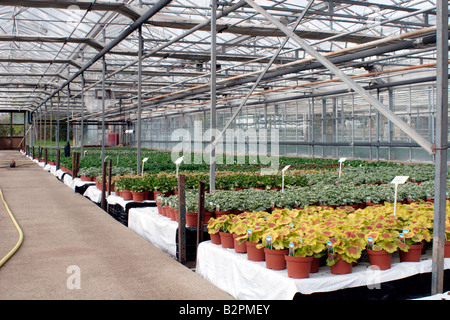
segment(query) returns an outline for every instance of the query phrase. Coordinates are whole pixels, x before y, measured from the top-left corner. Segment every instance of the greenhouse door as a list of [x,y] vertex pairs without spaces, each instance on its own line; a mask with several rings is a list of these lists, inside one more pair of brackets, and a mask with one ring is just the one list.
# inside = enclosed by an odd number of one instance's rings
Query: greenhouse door
[[0,149],[18,149],[19,145],[23,139],[25,132],[25,112],[0,112]]

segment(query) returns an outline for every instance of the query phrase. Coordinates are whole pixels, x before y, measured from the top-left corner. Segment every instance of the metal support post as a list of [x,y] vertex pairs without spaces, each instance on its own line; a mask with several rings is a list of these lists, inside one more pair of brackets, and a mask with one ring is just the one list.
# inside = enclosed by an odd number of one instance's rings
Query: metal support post
[[210,129],[211,133],[210,154],[210,190],[211,192],[215,191],[215,177],[216,163],[215,148],[214,144],[215,140],[216,120],[216,48],[216,36],[217,4],[217,0],[211,0],[211,84],[210,93],[211,97],[210,102]]
[[102,163],[104,162],[105,158],[105,97],[106,93],[105,86],[106,66],[106,60],[104,55],[102,58],[102,121],[101,119],[102,132],[101,147],[102,145],[101,154],[101,159]]
[[139,45],[138,52],[138,98],[137,121],[137,128],[136,132],[137,140],[137,170],[138,174],[141,170],[140,166],[141,164],[141,119],[142,97],[142,68],[143,44],[142,27],[139,27],[138,30]]
[[447,161],[448,135],[448,26],[448,1],[442,0],[437,0],[436,9],[437,15],[436,19],[437,31],[436,35],[437,39],[437,44],[436,48],[437,54],[437,63],[436,67],[437,77],[436,86],[437,90],[436,101],[436,142],[435,165],[435,189],[434,212],[433,239],[432,274],[432,294],[443,293],[444,271],[444,255],[446,208]]
[[205,199],[205,181],[199,181],[199,186],[198,203],[198,207],[197,228],[197,235],[196,248],[198,248],[199,243],[203,242],[203,237],[204,223],[207,221],[204,221],[205,211],[204,203]]
[[185,216],[186,212],[185,201],[185,175],[179,175],[178,180],[178,215],[179,219],[178,230],[178,258],[179,262],[184,263],[186,262],[186,227]]
[[60,94],[58,91],[57,98],[57,120],[56,143],[57,148],[59,151],[59,139],[60,141],[59,133],[60,125],[59,116],[60,102],[61,102],[60,98]]
[[70,83],[67,87],[68,93],[67,107],[66,111],[67,123],[66,127],[67,129],[67,141],[70,141],[70,127],[69,116],[70,100],[71,92],[70,87]]
[[81,121],[81,128],[80,147],[80,154],[82,158],[84,154],[83,150],[84,132],[84,120],[85,96],[85,82],[84,73],[82,73],[81,76]]

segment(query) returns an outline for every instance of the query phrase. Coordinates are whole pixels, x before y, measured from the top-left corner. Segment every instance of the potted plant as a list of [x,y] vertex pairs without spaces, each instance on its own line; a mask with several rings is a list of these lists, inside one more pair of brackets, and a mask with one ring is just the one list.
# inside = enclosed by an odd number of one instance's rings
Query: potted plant
[[265,261],[264,248],[257,246],[262,243],[263,234],[267,226],[267,221],[264,217],[269,213],[260,211],[259,212],[253,211],[255,212],[245,212],[241,214],[241,217],[245,216],[248,218],[243,218],[248,221],[247,229],[244,235],[236,238],[237,244],[245,243],[246,245],[247,258],[252,261]]
[[250,220],[246,218],[248,217],[248,213],[243,213],[233,217],[231,220],[231,224],[230,231],[232,233],[234,241],[234,246],[235,252],[242,253],[246,253],[247,249],[246,240],[241,241],[237,240],[246,236],[248,230],[250,225]]
[[230,233],[232,224],[231,219],[235,216],[231,214],[229,215],[223,215],[217,218],[211,218],[207,226],[208,232],[210,236],[218,233],[220,237],[220,242],[223,248],[234,248],[234,240],[232,234]]
[[[406,251],[400,251],[399,253],[401,262],[419,262],[426,242],[430,242],[432,238],[432,230],[433,226],[432,217],[426,214],[427,210],[421,210],[421,204],[412,204],[410,205],[400,205],[397,209],[397,213],[398,217],[403,224],[403,226],[399,234],[400,239],[408,245],[409,249]],[[433,210],[427,203],[426,205],[429,209],[429,213],[431,214]]]
[[397,219],[390,212],[391,204],[385,204],[385,206],[380,208],[384,210],[388,210],[388,215],[378,211],[374,214],[369,216],[373,218],[364,227],[365,231],[365,238],[367,245],[367,252],[369,256],[369,261],[372,266],[376,266],[381,270],[385,270],[391,268],[392,254],[398,250],[406,251],[410,248],[399,237],[399,233],[398,228],[399,224]]
[[214,244],[221,245],[220,235],[219,233],[221,226],[221,222],[217,219],[219,218],[211,218],[208,222],[207,229],[212,243]]
[[292,232],[288,235],[289,245],[289,254],[285,256],[287,268],[288,276],[294,278],[308,278],[311,271],[314,255],[319,254],[325,250],[325,245],[323,242],[316,229],[312,228],[305,232],[292,228]]
[[133,199],[133,201],[137,202],[141,202],[145,200],[145,196],[144,192],[147,191],[147,186],[143,178],[142,177],[136,176],[133,181],[133,183],[131,187],[131,192]]

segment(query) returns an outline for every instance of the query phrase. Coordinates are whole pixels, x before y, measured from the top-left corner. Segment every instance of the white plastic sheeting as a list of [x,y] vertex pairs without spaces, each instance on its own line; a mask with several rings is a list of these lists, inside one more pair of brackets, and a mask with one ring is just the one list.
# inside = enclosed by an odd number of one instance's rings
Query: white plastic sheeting
[[154,245],[162,251],[173,257],[176,257],[177,248],[176,241],[176,233],[178,226],[178,222],[172,221],[170,218],[160,215],[157,207],[144,207],[142,208],[133,208],[129,209],[128,222],[128,227],[136,233]]
[[[387,270],[372,270],[367,263],[360,263],[352,268],[352,274],[342,275],[335,275],[331,274],[329,267],[321,267],[318,273],[310,274],[310,278],[302,279],[288,278],[287,269],[277,271],[266,268],[264,262],[255,262],[247,259],[247,254],[237,253],[232,249],[225,249],[218,245],[213,244],[209,241],[205,241],[198,246],[196,272],[237,299],[248,300],[291,300],[297,292],[304,294],[310,294],[318,292],[329,292],[347,288],[366,286],[375,290],[380,283],[408,277],[412,275],[431,272],[432,259],[430,254],[423,255],[421,262],[399,262],[398,255],[394,254],[391,268]],[[445,259],[445,269],[450,269],[450,259]]]

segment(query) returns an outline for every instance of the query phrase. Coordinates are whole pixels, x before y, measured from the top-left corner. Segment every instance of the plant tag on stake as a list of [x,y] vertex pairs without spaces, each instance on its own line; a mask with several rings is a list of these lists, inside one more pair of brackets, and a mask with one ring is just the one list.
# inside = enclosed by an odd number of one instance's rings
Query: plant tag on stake
[[282,170],[282,192],[284,192],[284,181],[285,171],[291,166],[289,165],[285,166]]
[[249,239],[250,238],[252,234],[252,230],[250,229],[248,229],[247,232],[247,239]]
[[289,254],[290,256],[294,256],[294,244],[295,243],[291,242],[289,244]]
[[399,240],[403,243],[405,243],[405,237],[403,233],[399,233]]
[[141,175],[143,175],[144,171],[144,165],[147,160],[148,162],[148,158],[144,158],[142,161],[142,170]]
[[372,237],[368,237],[367,242],[368,240],[368,249],[372,250],[373,248],[373,244],[374,242]]
[[334,252],[333,246],[331,241],[327,241],[327,245],[328,253],[333,254]]
[[398,186],[399,184],[403,184],[408,180],[409,176],[397,176],[390,182],[393,183],[395,186],[395,190],[394,207],[394,217],[396,214],[397,200],[398,190]]
[[272,238],[271,236],[267,236],[266,239],[266,248],[272,249]]
[[179,167],[183,160],[184,156],[183,156],[179,158],[175,161],[176,167],[176,175],[178,178],[178,175]]
[[340,158],[339,161],[339,177],[341,177],[342,169],[342,164],[345,160],[346,162],[346,158]]

